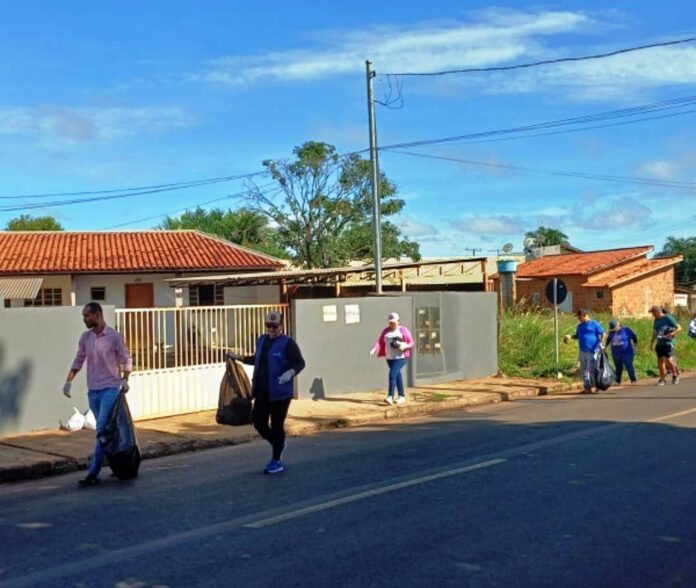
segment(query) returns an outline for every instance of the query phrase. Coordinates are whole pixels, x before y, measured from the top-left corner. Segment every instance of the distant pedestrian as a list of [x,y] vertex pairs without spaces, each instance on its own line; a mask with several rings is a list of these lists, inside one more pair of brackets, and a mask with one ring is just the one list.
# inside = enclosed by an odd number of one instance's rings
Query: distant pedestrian
[[667,373],[669,370],[672,375],[672,384],[678,384],[680,380],[680,373],[674,359],[675,347],[675,337],[681,331],[681,327],[675,319],[664,311],[660,306],[656,305],[649,309],[654,319],[653,326],[653,332],[650,344],[650,348],[655,350],[657,357],[659,376],[657,386],[665,386]]
[[400,318],[397,312],[391,312],[388,317],[388,326],[383,329],[370,351],[370,356],[385,357],[388,365],[388,392],[384,402],[392,406],[395,401],[394,396],[395,388],[398,392],[398,397],[395,402],[400,405],[405,403],[406,399],[401,371],[411,354],[411,349],[414,345],[414,340],[409,330],[404,326],[400,325]]
[[102,466],[104,451],[99,438],[103,433],[108,421],[112,409],[120,391],[127,393],[129,389],[128,379],[132,369],[132,361],[122,336],[104,322],[102,306],[95,302],[90,302],[83,309],[82,313],[84,325],[89,329],[79,339],[78,350],[63,388],[64,395],[70,398],[72,382],[86,360],[87,368],[88,402],[96,420],[96,432],[97,440],[87,476],[78,483],[83,486],[91,486],[99,483],[98,476]]
[[273,310],[265,316],[265,325],[267,332],[258,339],[255,354],[246,356],[231,353],[227,356],[247,364],[255,366],[252,382],[253,407],[252,412],[253,425],[257,431],[272,447],[272,459],[264,468],[264,473],[277,474],[284,471],[283,457],[287,444],[284,425],[293,395],[293,378],[305,368],[305,362],[297,343],[289,336],[283,333],[282,314]]
[[579,321],[574,334],[568,334],[564,336],[564,342],[567,343],[572,339],[578,340],[580,365],[583,381],[583,393],[590,394],[594,384],[597,361],[597,350],[601,348],[604,334],[604,330],[598,322],[591,319],[588,311],[584,309],[577,310],[577,317]]
[[688,327],[688,336],[692,338],[696,338],[696,312],[694,312],[694,313]]
[[618,319],[614,319],[609,322],[606,344],[611,350],[614,362],[616,377],[616,383],[621,384],[623,368],[625,367],[631,384],[635,385],[637,381],[633,363],[635,352],[635,348],[638,343],[637,335],[628,327],[623,326]]

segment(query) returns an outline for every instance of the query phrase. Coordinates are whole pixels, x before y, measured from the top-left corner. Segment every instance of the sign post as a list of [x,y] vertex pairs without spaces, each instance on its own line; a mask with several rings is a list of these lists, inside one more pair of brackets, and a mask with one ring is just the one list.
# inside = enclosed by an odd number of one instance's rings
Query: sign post
[[555,277],[547,283],[545,291],[547,300],[553,304],[554,310],[554,330],[555,352],[555,366],[558,379],[563,378],[560,369],[559,336],[558,315],[558,305],[564,302],[567,296],[567,289],[565,283],[556,277]]

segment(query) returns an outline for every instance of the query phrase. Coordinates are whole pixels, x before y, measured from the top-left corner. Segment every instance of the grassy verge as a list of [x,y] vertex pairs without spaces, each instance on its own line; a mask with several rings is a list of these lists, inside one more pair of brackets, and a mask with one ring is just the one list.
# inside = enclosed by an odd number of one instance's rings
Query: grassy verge
[[[542,377],[556,378],[553,311],[547,310],[522,311],[513,309],[502,312],[499,318],[499,369],[504,375],[535,378]],[[638,379],[657,377],[657,365],[655,353],[648,349],[652,332],[652,318],[627,318],[621,323],[629,327],[636,333],[639,342],[634,363]],[[696,339],[692,339],[687,336],[688,318],[680,318],[682,329],[676,340],[676,356],[678,365],[684,372],[696,370]],[[567,379],[576,377],[578,349],[576,340],[564,345],[561,340],[560,347],[560,371]],[[567,333],[574,333],[577,323],[576,316],[559,312],[559,329],[560,337]],[[613,317],[607,314],[599,314],[591,316],[606,329],[609,321]]]

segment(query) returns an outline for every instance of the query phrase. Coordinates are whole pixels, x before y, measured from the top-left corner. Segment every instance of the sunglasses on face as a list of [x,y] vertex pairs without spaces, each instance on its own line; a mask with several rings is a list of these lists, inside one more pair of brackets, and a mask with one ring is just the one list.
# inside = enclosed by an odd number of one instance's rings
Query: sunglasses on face
[[270,323],[265,323],[265,327],[268,328],[278,328],[279,326],[278,324]]

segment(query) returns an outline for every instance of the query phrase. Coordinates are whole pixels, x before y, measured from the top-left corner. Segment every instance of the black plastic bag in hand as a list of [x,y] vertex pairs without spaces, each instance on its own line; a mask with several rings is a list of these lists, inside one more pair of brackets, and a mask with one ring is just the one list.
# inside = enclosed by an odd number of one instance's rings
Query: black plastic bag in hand
[[120,392],[110,414],[107,424],[103,432],[98,435],[109,464],[115,476],[122,480],[130,480],[136,478],[141,460],[141,455],[132,419],[124,393]]
[[615,373],[604,350],[600,348],[596,351],[597,357],[595,375],[595,386],[600,390],[607,390],[611,385],[615,383]]
[[219,424],[235,426],[249,425],[252,420],[251,410],[252,408],[251,385],[245,371],[240,363],[228,357],[226,364],[226,370],[221,383],[220,388],[218,408],[215,421]]

